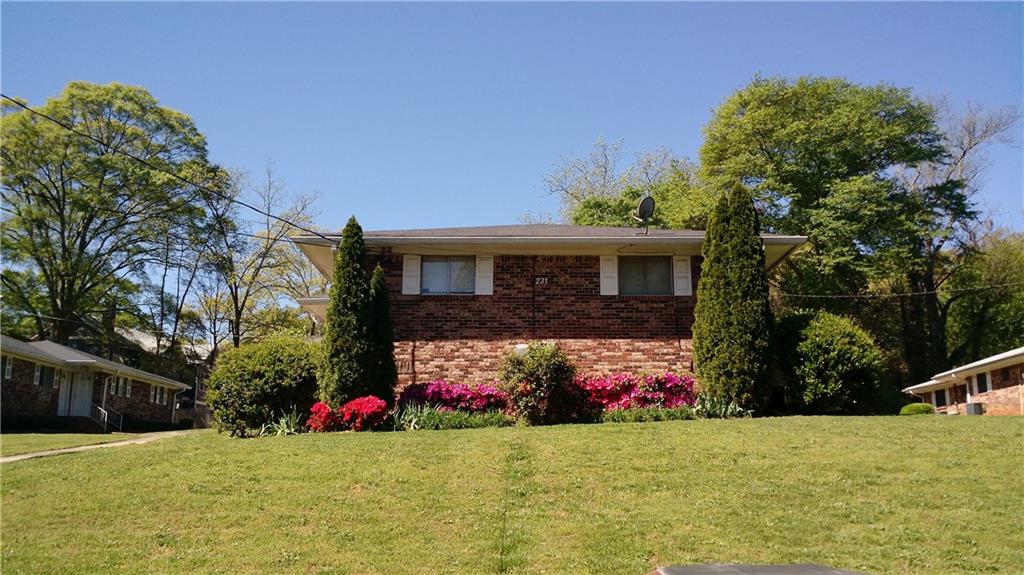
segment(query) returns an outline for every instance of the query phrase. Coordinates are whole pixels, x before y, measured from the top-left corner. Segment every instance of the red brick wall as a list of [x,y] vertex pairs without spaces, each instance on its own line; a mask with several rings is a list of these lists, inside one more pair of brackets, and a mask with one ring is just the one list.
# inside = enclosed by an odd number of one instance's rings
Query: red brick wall
[[[173,410],[173,394],[175,390],[168,389],[164,404],[150,402],[150,384],[136,380],[131,381],[131,397],[115,396],[111,394],[112,389],[107,390],[106,406],[128,416],[135,421],[160,422],[171,422]],[[94,389],[101,388],[98,393],[102,394],[103,378],[97,378]]]
[[[4,356],[2,361],[6,363],[10,359],[14,361],[11,379],[0,379],[0,412],[0,417],[10,417],[14,418],[27,417],[57,417],[58,390],[49,385],[34,385],[35,363],[17,358],[11,358]],[[0,369],[0,378],[4,374]]]
[[[385,252],[371,259],[371,266],[379,261],[385,269],[392,302],[392,316],[395,326],[396,354],[402,384],[439,378],[466,383],[485,383],[495,379],[502,355],[517,344],[536,340],[557,341],[577,362],[583,372],[666,370],[688,371],[692,368],[691,349],[694,297],[658,296],[600,296],[599,256],[495,256],[493,296],[401,295],[402,256]],[[695,292],[702,258],[693,256],[691,267]],[[547,277],[547,284],[536,285],[536,277]]]

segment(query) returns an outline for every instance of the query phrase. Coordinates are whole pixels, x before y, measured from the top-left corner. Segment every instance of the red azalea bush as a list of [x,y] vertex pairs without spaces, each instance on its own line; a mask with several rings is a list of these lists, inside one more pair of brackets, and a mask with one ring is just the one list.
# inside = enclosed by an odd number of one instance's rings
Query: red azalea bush
[[342,421],[338,414],[328,404],[321,402],[317,402],[312,406],[310,415],[306,423],[307,428],[311,431],[316,432],[321,432],[336,431],[342,429]]
[[379,426],[386,420],[388,413],[387,402],[373,395],[355,399],[345,404],[337,410],[345,427],[357,431],[370,430]]
[[693,377],[667,372],[662,374],[640,375],[626,373],[592,376],[581,375],[576,377],[575,383],[586,392],[590,399],[605,411],[622,409],[658,407],[672,408],[695,405],[696,399]]
[[440,379],[426,383],[416,383],[406,386],[400,394],[398,402],[402,406],[415,404],[435,407],[445,410],[459,410],[471,412],[500,411],[506,409],[508,402],[508,396],[493,385],[481,385],[474,387],[465,384],[451,383]]

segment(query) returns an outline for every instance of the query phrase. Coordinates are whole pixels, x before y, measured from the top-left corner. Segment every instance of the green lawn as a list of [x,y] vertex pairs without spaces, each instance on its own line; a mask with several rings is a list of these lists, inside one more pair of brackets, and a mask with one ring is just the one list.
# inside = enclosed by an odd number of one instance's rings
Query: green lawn
[[0,455],[6,456],[24,453],[103,443],[131,439],[138,436],[137,434],[121,433],[97,434],[75,433],[5,433],[0,435]]
[[719,562],[814,562],[877,574],[920,573],[1024,573],[1024,418],[918,416],[866,418],[792,418],[363,434],[333,434],[238,440],[206,432],[140,445],[6,464],[2,467],[2,556],[4,573],[505,573],[582,573],[641,574],[661,564]]

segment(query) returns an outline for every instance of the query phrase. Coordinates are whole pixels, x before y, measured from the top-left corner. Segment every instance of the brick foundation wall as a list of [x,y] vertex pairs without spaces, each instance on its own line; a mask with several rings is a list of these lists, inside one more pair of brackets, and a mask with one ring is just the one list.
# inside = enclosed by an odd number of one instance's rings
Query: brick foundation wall
[[[35,363],[17,358],[10,358],[14,361],[11,379],[0,379],[0,417],[7,418],[36,418],[57,417],[58,390],[49,385],[34,385]],[[4,356],[3,362],[8,361],[8,357]]]
[[[692,333],[694,296],[600,296],[599,256],[494,256],[493,296],[401,295],[402,256],[385,251],[370,258],[370,267],[379,262],[384,267],[391,298],[400,384],[441,378],[472,384],[494,381],[502,356],[517,344],[538,340],[557,342],[578,364],[583,372],[692,370]],[[694,294],[699,276],[701,257],[692,257],[691,268]],[[534,279],[544,277],[548,282],[539,286]]]

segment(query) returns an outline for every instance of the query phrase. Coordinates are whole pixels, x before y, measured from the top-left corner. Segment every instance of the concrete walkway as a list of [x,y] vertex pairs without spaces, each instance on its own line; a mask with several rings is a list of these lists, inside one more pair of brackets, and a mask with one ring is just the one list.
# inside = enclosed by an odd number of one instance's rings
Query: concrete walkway
[[178,436],[192,433],[201,430],[178,430],[171,431],[147,433],[135,438],[119,441],[65,448],[19,454],[0,458],[0,464],[14,462],[23,460],[64,454],[81,452],[94,449],[149,443],[160,439]]

